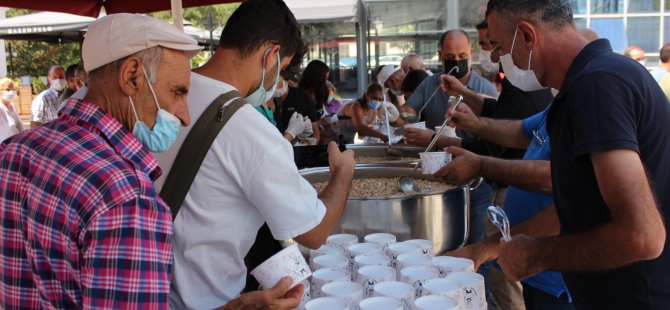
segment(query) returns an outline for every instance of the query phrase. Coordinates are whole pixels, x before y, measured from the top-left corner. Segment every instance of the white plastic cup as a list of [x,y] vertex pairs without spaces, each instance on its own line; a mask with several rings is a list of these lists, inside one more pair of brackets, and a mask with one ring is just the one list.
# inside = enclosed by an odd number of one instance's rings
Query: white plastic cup
[[[417,266],[432,267],[432,262],[431,257],[427,256],[420,252],[412,252],[408,253],[399,254],[397,258],[396,269],[398,273],[405,268],[410,267]],[[436,268],[436,272],[439,274]]]
[[391,281],[395,281],[396,277],[396,271],[392,267],[386,266],[372,265],[374,266],[366,266],[362,267],[358,270],[356,278],[356,282],[362,285],[364,298],[368,298],[373,296],[374,290],[374,285],[383,282]]
[[369,242],[379,244],[382,248],[384,252],[386,248],[389,244],[397,243],[397,239],[395,235],[386,233],[375,233],[364,236],[364,240],[365,242]]
[[337,254],[331,254],[327,255],[323,255],[317,257],[312,260],[313,269],[317,270],[322,269],[333,269],[340,270],[344,271],[348,273],[350,272],[349,267],[349,261],[345,256]]
[[325,284],[321,289],[322,293],[329,297],[335,297],[340,299],[346,302],[350,310],[358,310],[359,306],[359,302],[363,299],[363,292],[362,287],[359,283],[347,281],[338,281]]
[[304,310],[305,308],[306,303],[311,300],[311,286],[309,280],[305,280],[300,283],[303,285],[304,289],[303,296],[302,296],[300,305],[295,309]]
[[423,296],[423,286],[426,281],[439,278],[439,274],[438,270],[433,267],[419,266],[415,266],[402,269],[400,273],[400,281],[409,284],[413,286],[415,290],[415,296]]
[[340,248],[334,245],[331,245],[325,244],[323,245],[317,249],[310,249],[310,266],[314,267],[313,266],[313,259],[319,256],[333,254],[337,254],[341,255],[344,254]]
[[422,129],[426,129],[426,122],[424,121],[421,122],[405,124],[403,127],[404,128],[411,128]]
[[327,269],[322,269],[314,271],[311,281],[311,298],[323,297],[321,290],[322,287],[326,284],[337,281],[349,281],[350,277],[349,274],[341,270]]
[[451,154],[447,154],[446,152],[423,152],[419,154],[421,162],[422,172],[424,174],[429,174],[431,175],[435,173],[441,168],[447,164],[451,159]]
[[310,268],[302,255],[297,245],[293,244],[277,253],[250,272],[256,279],[260,285],[267,288],[274,287],[278,281],[287,276],[291,276],[293,281],[290,287],[292,288],[312,275]]
[[431,240],[423,239],[412,239],[410,240],[405,241],[407,242],[414,243],[420,246],[421,248],[421,252],[426,255],[430,256],[431,258],[434,257],[434,245],[432,241]]
[[483,310],[487,310],[487,305],[485,291],[484,277],[478,273],[472,272],[455,272],[447,275],[446,279],[453,280],[461,285],[462,300],[461,298],[462,307],[466,309]]
[[420,246],[413,243],[406,242],[397,243],[391,244],[387,247],[386,253],[389,257],[391,261],[391,267],[396,268],[397,266],[397,259],[398,255],[406,253],[414,253],[412,252],[420,253]]
[[403,307],[401,301],[397,299],[389,297],[370,297],[359,302],[360,310],[403,310]]
[[357,255],[354,259],[352,274],[356,274],[359,269],[365,266],[376,266],[374,265],[383,266],[391,266],[391,260],[388,256],[381,254],[360,254],[362,255]]
[[440,277],[442,278],[446,276],[440,268],[439,269],[440,263],[449,260],[453,257],[445,256],[436,256],[432,258],[432,266],[436,268],[440,273]]
[[347,256],[349,259],[351,274],[355,274],[354,262],[354,258],[359,255],[366,254],[378,254],[382,255],[383,253],[379,244],[366,242],[360,243],[350,245],[347,249]]
[[341,249],[342,253],[346,253],[347,249],[350,245],[358,243],[358,238],[356,235],[350,234],[336,234],[328,237],[325,244],[334,245]]
[[[456,133],[456,128],[446,125],[446,127],[442,133],[441,132],[441,136],[445,136],[455,138],[459,138]],[[436,126],[435,129],[435,133],[439,132],[439,131],[442,126]]]
[[398,299],[401,301],[404,310],[410,310],[413,308],[415,296],[414,289],[412,286],[406,283],[397,281],[391,281],[387,282],[383,282],[379,283],[374,286],[374,292],[375,296],[382,296],[394,298]]
[[450,279],[440,278],[427,280],[423,285],[423,290],[421,296],[436,295],[445,296],[457,301],[460,304],[462,300],[461,287],[460,283]]
[[448,297],[436,295],[430,296],[425,296],[417,298],[414,303],[414,310],[455,310],[459,309],[458,303],[454,300]]
[[458,272],[474,272],[474,262],[470,259],[458,257],[449,257],[446,259],[439,261],[437,267],[441,274],[445,277],[451,273]]
[[348,310],[347,304],[342,300],[338,298],[332,297],[320,297],[322,298],[317,298],[310,301],[306,303],[305,308],[307,310]]

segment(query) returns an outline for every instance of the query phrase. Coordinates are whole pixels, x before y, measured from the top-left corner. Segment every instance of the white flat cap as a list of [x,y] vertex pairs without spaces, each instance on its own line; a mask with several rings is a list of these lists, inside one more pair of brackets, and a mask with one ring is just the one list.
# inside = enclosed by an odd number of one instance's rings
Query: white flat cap
[[82,54],[85,71],[89,72],[110,63],[144,50],[157,46],[184,51],[190,59],[195,56],[201,48],[197,45],[197,41],[174,26],[165,22],[151,17],[136,14],[121,13],[104,16],[89,25],[82,47]]
[[380,71],[377,76],[377,80],[379,84],[380,84],[384,87],[385,82],[395,73],[400,70],[401,70],[401,66],[385,65]]

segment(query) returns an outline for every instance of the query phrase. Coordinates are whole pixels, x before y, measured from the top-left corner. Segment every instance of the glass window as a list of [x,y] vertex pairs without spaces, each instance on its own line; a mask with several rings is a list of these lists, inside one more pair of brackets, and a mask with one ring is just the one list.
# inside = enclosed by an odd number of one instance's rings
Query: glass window
[[596,14],[616,14],[624,12],[624,0],[590,0],[591,9],[591,13]]
[[666,12],[670,11],[670,0],[665,0],[665,10]]
[[[586,14],[587,12],[587,5],[586,0],[570,0],[571,5],[573,12],[573,14]],[[670,0],[666,0],[669,1],[670,1]]]
[[664,17],[664,39],[663,43],[670,43],[670,17]]
[[590,28],[598,34],[602,38],[607,38],[610,42],[614,51],[622,52],[628,45],[628,38],[627,36],[623,18],[598,18],[591,20]]
[[587,28],[587,22],[586,18],[575,18],[574,21],[576,28],[580,29],[585,28]]
[[487,4],[489,0],[462,0],[458,2],[459,4],[459,22],[461,28],[473,28],[480,22],[484,19]]
[[659,48],[660,17],[636,17],[628,19],[628,40],[630,45],[637,45],[643,48],[647,52],[657,52]]
[[643,13],[660,12],[660,0],[634,0],[629,2],[629,6],[628,11],[630,13]]

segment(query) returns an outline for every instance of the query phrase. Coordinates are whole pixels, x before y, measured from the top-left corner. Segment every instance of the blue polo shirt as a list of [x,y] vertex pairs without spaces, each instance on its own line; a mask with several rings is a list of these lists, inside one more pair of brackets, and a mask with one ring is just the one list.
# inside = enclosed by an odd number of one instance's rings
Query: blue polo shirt
[[[566,74],[561,90],[555,99],[547,115],[547,131],[551,140],[551,164],[553,191],[557,214],[561,225],[561,235],[584,233],[611,221],[611,212],[601,193],[591,159],[591,154],[616,150],[630,150],[638,153],[646,172],[650,187],[666,227],[670,227],[670,115],[670,103],[656,82],[643,66],[631,59],[613,52],[607,39],[599,39],[585,46],[573,61]],[[577,309],[670,309],[670,238],[666,238],[663,253],[656,259],[635,262],[617,269],[595,272],[562,272]],[[618,251],[630,251],[625,246]]]
[[[553,198],[551,194],[547,194],[527,191],[515,187],[509,186],[506,195],[504,204],[511,226],[524,221],[548,207],[553,203]],[[550,145],[549,138],[546,131],[546,119],[547,109],[522,121],[523,129],[525,133],[531,140],[523,158],[525,160],[550,160]],[[522,281],[526,284],[532,286],[558,298],[564,293],[568,294],[568,300],[572,300],[565,283],[560,272],[546,271]],[[496,262],[496,267],[499,267]]]

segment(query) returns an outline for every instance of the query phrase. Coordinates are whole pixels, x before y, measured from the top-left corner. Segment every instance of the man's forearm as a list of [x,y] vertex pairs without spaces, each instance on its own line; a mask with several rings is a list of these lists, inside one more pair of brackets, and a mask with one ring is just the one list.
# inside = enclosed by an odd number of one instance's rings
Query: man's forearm
[[[352,182],[353,176],[353,171],[348,171],[345,169],[334,170],[331,180],[324,190],[318,196],[326,207],[326,213],[320,224],[315,227],[307,233],[296,238],[299,243],[310,248],[317,248],[323,244],[339,221],[344,209]],[[304,238],[305,235],[310,237]]]
[[465,89],[461,94],[463,97],[463,102],[468,105],[475,115],[481,115],[482,109],[483,111],[484,101],[484,97],[469,89]]
[[473,128],[472,132],[481,138],[506,148],[526,149],[530,143],[530,139],[528,137],[523,131],[522,122],[519,120],[503,120],[487,118],[480,118],[478,128]]
[[483,177],[487,179],[506,184],[529,191],[547,193],[552,194],[552,186],[550,162],[545,160],[508,160],[485,156],[481,156],[481,166],[480,170]]
[[[555,236],[559,234],[560,230],[560,224],[556,212],[555,206],[552,203],[551,205],[522,222],[511,227],[511,234],[514,235],[522,234],[533,237],[540,237]],[[501,242],[502,235],[497,233],[479,242],[478,243],[481,248],[480,253],[485,256],[483,260],[487,261],[497,258],[496,246]],[[522,206],[512,206],[515,207],[524,207]]]

